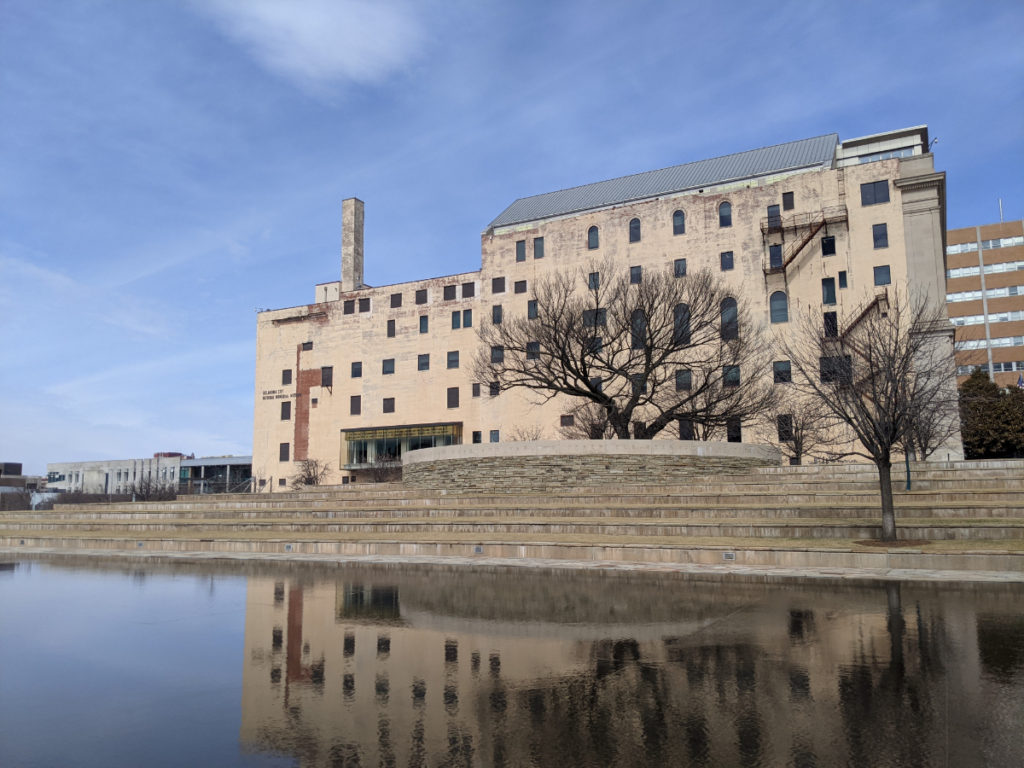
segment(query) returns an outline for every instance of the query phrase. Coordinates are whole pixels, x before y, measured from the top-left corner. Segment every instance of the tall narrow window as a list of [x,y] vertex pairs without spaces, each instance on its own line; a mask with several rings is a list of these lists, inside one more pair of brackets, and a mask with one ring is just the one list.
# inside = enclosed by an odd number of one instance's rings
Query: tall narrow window
[[730,417],[726,422],[727,441],[737,443],[742,442],[742,434],[741,419],[737,417]]
[[847,288],[847,271],[840,271],[838,274],[838,286],[841,290]]
[[279,459],[281,462],[285,462],[289,461],[290,453],[290,443],[280,443],[279,448]]
[[540,259],[544,258],[544,237],[535,237],[533,241],[534,259]]
[[387,322],[386,334],[388,338],[394,338],[396,335],[396,321],[393,319],[389,319]]
[[321,369],[321,386],[327,388],[333,387],[333,366],[323,366]]
[[459,359],[459,350],[449,351],[447,353],[446,367],[449,369],[458,369],[460,364]]
[[792,414],[779,414],[777,417],[777,434],[779,442],[788,442],[794,440]]
[[459,408],[459,387],[451,387],[447,389],[447,408]]
[[836,249],[835,236],[829,235],[821,238],[821,248],[823,256],[828,256],[835,255]]
[[777,228],[781,227],[781,213],[779,205],[771,205],[767,207],[767,212],[768,226],[771,228]]
[[281,412],[280,416],[281,420],[290,420],[291,416],[291,401],[283,401],[281,404]]
[[686,258],[679,258],[674,260],[673,267],[673,275],[677,278],[686,276],[687,270],[687,265]]
[[719,226],[722,228],[731,227],[732,223],[732,210],[730,202],[722,202],[719,207]]
[[597,226],[592,226],[588,229],[587,240],[587,246],[589,250],[594,250],[599,248],[599,230]]
[[769,244],[769,265],[771,269],[781,269],[783,266],[783,250],[781,244]]
[[783,323],[788,322],[788,298],[785,292],[781,291],[775,291],[770,298],[770,320],[772,324]]
[[540,359],[540,344],[536,341],[528,341],[526,345],[526,360],[536,360]]
[[874,249],[888,248],[887,224],[883,223],[872,225],[873,241]]
[[642,266],[630,266],[630,284],[637,284],[641,283],[642,279]]
[[721,337],[725,340],[734,340],[738,338],[738,311],[736,299],[728,297],[722,301],[720,306],[721,328]]
[[740,383],[740,367],[737,365],[727,365],[722,368],[723,378],[723,386],[728,387],[739,387]]
[[353,361],[351,364],[351,378],[358,378],[362,376],[362,366],[361,361]]
[[783,202],[783,210],[790,210],[794,209],[794,193],[791,191],[787,192],[783,192],[782,200]]
[[537,300],[529,300],[527,308],[527,315],[528,319],[537,319],[538,315],[538,305]]
[[427,315],[423,315],[419,317],[419,331],[422,335],[428,333],[429,329],[429,320]]
[[503,314],[502,305],[498,304],[496,305],[492,305],[492,323],[496,325],[502,323],[502,318]]
[[828,338],[833,338],[838,337],[838,328],[837,313],[834,311],[823,313],[823,326],[824,336]]
[[472,318],[472,310],[470,309],[463,310],[462,323],[463,328],[471,328],[473,323]]
[[688,369],[679,369],[675,371],[675,387],[677,391],[689,391],[692,387],[692,372]]
[[673,214],[672,218],[673,226],[673,235],[680,235],[685,233],[685,213],[681,210],[676,210]]
[[457,329],[461,328],[461,310],[456,310],[451,313],[451,329]]
[[428,352],[424,354],[419,354],[417,360],[417,371],[426,371],[430,369],[430,356]]
[[684,440],[691,441],[695,439],[695,430],[693,420],[688,418],[681,418],[678,420],[679,428],[679,436],[680,440]]
[[822,278],[822,302],[826,305],[832,305],[836,304],[836,287],[834,278]]
[[644,349],[647,339],[647,318],[642,310],[638,309],[633,311],[631,318],[631,347],[634,349]]
[[720,267],[722,271],[728,271],[734,268],[733,251],[728,251],[720,253]]
[[639,218],[634,218],[630,220],[628,228],[629,230],[629,242],[631,243],[641,241],[641,226]]
[[674,343],[677,345],[689,345],[691,342],[691,314],[689,305],[684,303],[674,306]]
[[789,360],[773,361],[773,383],[792,383],[791,363]]
[[282,385],[290,385],[292,382],[292,369],[283,369],[282,372]]
[[588,276],[588,290],[598,290],[600,287],[600,272],[591,272]]
[[499,364],[504,362],[504,347],[500,345],[496,345],[491,347],[490,359],[492,363]]
[[526,240],[521,240],[515,242],[515,262],[524,262],[526,259]]

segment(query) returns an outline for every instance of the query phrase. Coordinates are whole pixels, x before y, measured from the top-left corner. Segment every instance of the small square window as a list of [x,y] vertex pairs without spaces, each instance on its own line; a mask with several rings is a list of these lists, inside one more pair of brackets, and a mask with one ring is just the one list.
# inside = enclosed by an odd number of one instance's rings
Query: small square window
[[726,387],[738,387],[740,384],[740,367],[736,365],[727,365],[723,367],[723,385]]
[[472,328],[472,309],[467,309],[463,311],[462,324],[464,328]]
[[475,283],[470,282],[462,284],[462,298],[469,298],[474,297],[475,293]]
[[841,290],[847,288],[847,271],[840,271],[838,274],[838,286]]
[[560,416],[560,427],[570,427],[574,426],[574,416],[571,414],[564,414]]
[[427,294],[427,289],[417,289],[415,293],[415,303],[418,305],[426,304],[428,299]]
[[321,369],[321,380],[320,384],[322,387],[329,388],[333,387],[333,366],[323,366]]
[[883,223],[872,225],[873,239],[874,249],[888,248],[887,224]]
[[389,359],[382,359],[382,374],[387,375],[394,374],[395,368],[395,361],[394,357]]
[[313,341],[307,341],[302,343],[301,348],[304,351],[311,351],[313,348]]
[[689,391],[692,387],[692,372],[688,369],[680,369],[675,371],[675,387],[677,391]]
[[794,207],[794,194],[791,190],[790,192],[784,192],[782,196],[783,210],[792,210]]
[[282,385],[290,385],[292,382],[292,369],[282,369],[282,375],[281,379],[282,381]]
[[390,297],[390,308],[400,308],[402,305],[402,293],[393,293]]
[[539,342],[533,341],[529,341],[526,345],[526,360],[536,360],[540,359],[540,346]]
[[491,346],[491,352],[490,357],[491,363],[499,364],[504,362],[504,347],[499,345]]
[[285,478],[279,478],[278,483],[279,486],[286,486],[287,484],[287,479]]
[[596,290],[600,288],[600,272],[593,272],[588,274],[588,290]]
[[351,363],[351,378],[358,378],[362,376],[362,366],[361,361],[355,361]]
[[472,397],[476,398],[481,396],[481,387],[480,383],[473,383],[471,389]]
[[592,328],[600,326],[606,326],[607,312],[607,308],[599,308],[595,309],[587,309],[583,311],[583,322],[585,327]]
[[394,338],[396,334],[396,321],[393,319],[389,319],[387,322],[387,327],[386,334],[388,338]]
[[290,444],[286,442],[284,443],[280,443],[279,448],[279,459],[281,462],[285,462],[289,461],[290,455]]
[[500,440],[500,430],[490,430],[489,434],[489,438],[491,443],[498,443]]
[[529,300],[527,307],[527,315],[528,319],[536,319],[538,316],[538,305],[537,300]]
[[492,323],[496,325],[502,323],[502,305],[492,305]]
[[445,301],[454,300],[456,297],[456,285],[448,285],[443,287],[443,298]]
[[459,369],[459,350],[449,351],[447,354],[447,369]]
[[492,294],[503,293],[505,292],[505,277],[496,277],[492,279],[492,286],[491,288]]
[[482,431],[472,431],[472,444],[478,444],[482,443]]
[[836,254],[836,245],[835,236],[829,235],[821,238],[821,250],[823,256],[830,256]]
[[861,184],[861,192],[862,206],[866,206],[889,202],[889,191],[887,179],[879,181],[871,182]]
[[498,381],[493,381],[489,383],[489,396],[494,397],[498,396],[500,389],[500,385]]
[[424,334],[428,333],[429,329],[429,320],[427,315],[421,315],[419,318],[419,333]]
[[417,371],[426,371],[430,369],[430,357],[429,352],[425,354],[419,354],[417,360]]
[[687,264],[685,258],[674,259],[674,267],[673,269],[674,277],[678,278],[686,275]]
[[527,293],[527,280],[521,280],[514,283],[514,293],[518,294]]
[[874,266],[874,282],[875,286],[882,286],[891,284],[890,265]]
[[542,259],[544,256],[544,237],[535,237],[533,241],[534,259]]
[[354,314],[355,310],[355,300],[351,299],[349,300],[345,300],[343,304],[343,312],[345,315]]
[[451,387],[447,389],[447,408],[459,408],[459,387]]
[[451,313],[451,329],[457,329],[461,328],[461,311],[457,310]]
[[524,262],[526,259],[526,240],[521,240],[515,242],[515,262]]
[[630,266],[630,284],[637,284],[641,283],[642,277],[642,266]]
[[792,379],[791,370],[791,363],[787,360],[782,361],[773,361],[773,379],[774,383],[791,383]]
[[395,398],[383,398],[382,403],[382,413],[395,413]]
[[365,313],[370,311],[371,306],[369,297],[364,297],[359,299],[359,313]]
[[733,255],[733,251],[727,251],[725,252],[721,252],[720,257],[720,267],[722,271],[732,270],[734,268]]
[[281,420],[291,420],[291,401],[285,401],[281,403],[281,409],[280,416]]
[[361,395],[354,395],[350,397],[350,415],[361,415]]

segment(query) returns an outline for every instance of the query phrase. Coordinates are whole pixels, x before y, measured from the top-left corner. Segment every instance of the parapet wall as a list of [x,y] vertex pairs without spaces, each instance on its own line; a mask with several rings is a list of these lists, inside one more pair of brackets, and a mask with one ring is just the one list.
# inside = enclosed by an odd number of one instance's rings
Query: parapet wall
[[403,455],[403,480],[407,485],[428,488],[516,488],[530,490],[596,485],[605,486],[675,482],[686,478],[746,471],[754,467],[777,466],[782,462],[779,450],[772,446],[722,442],[673,441],[602,441],[538,441],[458,445],[409,451]]

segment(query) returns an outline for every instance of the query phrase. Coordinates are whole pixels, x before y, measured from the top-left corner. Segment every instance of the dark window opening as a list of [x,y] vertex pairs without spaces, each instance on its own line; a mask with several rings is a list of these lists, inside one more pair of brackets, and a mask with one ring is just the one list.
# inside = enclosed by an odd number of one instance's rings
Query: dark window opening
[[393,293],[390,297],[390,308],[400,308],[402,305],[402,293]]
[[733,251],[727,251],[720,254],[720,267],[721,271],[728,271],[734,268]]
[[631,349],[643,349],[647,341],[647,320],[646,316],[642,310],[637,309],[633,311],[631,318]]
[[727,365],[723,367],[723,386],[728,387],[739,387],[740,383],[740,367],[737,365]]
[[675,306],[674,311],[674,338],[673,340],[676,345],[687,345],[691,343],[691,314],[689,304],[682,303]]
[[382,359],[382,374],[387,375],[394,374],[395,368],[395,361],[394,357],[389,359]]
[[828,235],[821,238],[821,248],[823,256],[830,256],[836,254],[836,243],[835,236]]
[[783,249],[781,244],[769,244],[769,265],[771,269],[781,269],[783,266]]
[[605,308],[583,310],[583,322],[585,327],[591,327],[606,326],[606,320],[607,312]]
[[418,305],[427,304],[427,289],[417,289],[415,293],[415,303]]
[[283,369],[282,372],[282,385],[290,385],[292,382],[292,369]]
[[787,442],[792,441],[794,437],[793,432],[793,425],[792,414],[779,414],[777,417],[777,434],[779,442]]
[[355,310],[355,300],[349,299],[351,300],[345,300],[343,304],[343,312],[345,315],[354,314]]
[[463,311],[462,322],[463,328],[471,328],[473,323],[472,318],[472,309],[467,309]]
[[682,440],[686,440],[691,441],[695,439],[695,432],[694,423],[691,419],[685,418],[678,419],[679,431],[679,438]]
[[430,357],[429,352],[425,354],[419,354],[417,361],[417,371],[426,371],[430,369]]
[[874,282],[875,286],[883,286],[891,284],[890,266],[886,265],[874,267]]
[[369,312],[371,307],[371,301],[369,297],[363,297],[358,300],[359,304],[359,312],[364,313]]
[[457,310],[451,313],[451,329],[459,329],[461,326],[461,311]]
[[279,459],[281,462],[285,462],[289,461],[290,453],[290,444],[286,442],[284,443],[280,443],[279,448]]
[[888,183],[887,179],[879,181],[871,182],[861,184],[861,196],[862,206],[865,206],[890,202]]
[[786,293],[782,291],[776,291],[770,297],[770,322],[773,324],[784,323],[788,322],[788,298]]
[[742,442],[742,431],[740,418],[736,417],[733,417],[726,420],[727,441],[737,443]]
[[540,359],[540,346],[539,342],[533,341],[529,341],[526,345],[526,360],[536,360]]
[[826,305],[832,305],[837,302],[836,293],[835,279],[830,277],[822,279],[822,302]]
[[383,398],[382,405],[382,413],[395,413],[395,398]]
[[362,376],[362,366],[361,361],[355,361],[351,363],[351,378],[358,378]]
[[773,379],[774,383],[791,383],[792,379],[791,368],[791,363],[788,359],[783,361],[773,361]]
[[674,260],[673,270],[674,277],[678,278],[686,276],[687,266],[686,258],[679,258]]
[[489,383],[489,396],[494,397],[498,396],[500,389],[500,385],[498,381],[493,381]]
[[481,387],[480,383],[473,383],[471,387],[471,393],[473,398],[480,397],[481,393]]
[[459,369],[459,351],[447,351],[447,358],[446,365],[448,369]]
[[795,208],[794,199],[794,193],[791,191],[787,192],[783,192],[782,200],[783,202],[783,210],[791,210]]
[[533,239],[534,260],[544,258],[544,237],[537,237]]
[[875,249],[888,248],[887,224],[882,223],[872,225],[873,243]]
[[361,395],[354,395],[350,397],[350,415],[361,415]]
[[526,293],[527,289],[527,280],[521,280],[514,283],[514,293],[519,294]]
[[489,441],[492,443],[498,443],[500,440],[500,430],[489,430]]
[[824,336],[827,338],[833,338],[838,337],[838,325],[837,314],[834,310],[829,312],[825,312],[823,316]]
[[499,345],[491,347],[490,357],[491,363],[499,364],[504,362],[504,347]]
[[478,444],[482,443],[482,431],[472,431],[472,444]]
[[393,319],[389,319],[387,322],[386,334],[388,338],[394,338],[396,335],[396,321]]
[[537,300],[529,300],[527,307],[527,315],[528,319],[537,319],[538,315],[538,304]]
[[597,226],[591,226],[588,230],[587,238],[588,250],[594,250],[599,248],[599,231]]
[[301,348],[304,351],[311,351],[313,348],[313,341],[307,341],[302,343]]
[[291,401],[285,401],[281,403],[281,409],[280,416],[281,420],[290,420],[291,416]]
[[678,235],[685,234],[685,213],[681,210],[676,210],[673,214],[672,218],[673,226],[673,235]]
[[852,382],[852,358],[847,354],[846,356],[828,356],[819,358],[819,372],[821,383],[841,383],[848,384]]
[[628,227],[629,235],[629,242],[631,243],[641,241],[641,226],[639,218],[634,218],[630,220]]
[[588,274],[588,290],[596,290],[600,288],[600,272],[593,272]]
[[722,228],[727,227],[731,227],[732,223],[732,213],[731,204],[728,202],[722,202],[719,207],[719,226]]
[[502,323],[502,305],[492,305],[492,323],[496,325]]
[[447,408],[459,408],[459,387],[451,387],[447,389]]
[[475,283],[472,282],[462,283],[462,298],[470,298],[475,296]]
[[571,414],[564,414],[560,416],[560,427],[570,427],[574,426],[574,416]]
[[769,205],[767,209],[768,226],[771,228],[777,228],[781,227],[781,213],[779,205]]
[[456,299],[456,285],[447,285],[443,287],[443,300],[447,301]]
[[692,372],[688,369],[680,369],[675,371],[675,389],[678,391],[690,391],[692,387]]
[[720,309],[721,327],[720,332],[722,340],[733,340],[738,339],[738,309],[736,299],[728,297],[721,302]]
[[492,287],[491,285],[492,294],[501,293],[505,293],[505,277],[500,277],[492,278]]
[[630,266],[630,284],[637,284],[641,283],[642,279],[642,266]]
[[321,386],[327,388],[333,387],[333,366],[323,366],[321,369]]
[[847,271],[840,271],[838,274],[838,286],[841,290],[847,288]]
[[422,334],[428,333],[429,329],[429,320],[427,315],[421,315],[419,318],[419,332]]
[[525,240],[521,240],[515,242],[515,262],[524,262],[526,259],[526,244]]

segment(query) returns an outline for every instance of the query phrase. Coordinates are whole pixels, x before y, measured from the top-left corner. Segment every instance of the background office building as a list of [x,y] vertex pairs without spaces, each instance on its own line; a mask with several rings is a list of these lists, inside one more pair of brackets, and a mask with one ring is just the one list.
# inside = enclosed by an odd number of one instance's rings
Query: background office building
[[947,292],[948,312],[956,330],[956,354],[959,378],[967,377],[975,368],[982,368],[1000,387],[1015,386],[1024,369],[1024,220],[950,230],[947,237]]
[[47,489],[52,491],[106,494],[129,494],[143,484],[150,488],[165,488],[176,493],[247,492],[251,489],[251,456],[196,457],[176,452],[159,452],[150,458],[47,463]]
[[[458,443],[503,441],[516,438],[555,439],[572,404],[559,397],[539,405],[519,389],[504,391],[474,379],[472,362],[479,348],[478,327],[531,313],[531,290],[537,281],[562,270],[617,269],[634,277],[662,269],[680,278],[695,270],[710,269],[757,322],[782,337],[796,332],[799,317],[810,315],[827,327],[901,286],[944,306],[945,291],[945,174],[935,171],[925,125],[844,141],[831,134],[515,200],[488,225],[481,237],[481,268],[477,271],[375,288],[363,284],[363,203],[355,198],[343,201],[341,280],[316,285],[314,303],[258,314],[253,462],[254,476],[271,489],[286,485],[303,459],[319,459],[332,467],[326,482],[343,482],[380,461],[420,447]],[[777,439],[745,423],[735,436],[745,442]],[[771,370],[741,372],[743,378],[774,375]],[[681,433],[666,429],[659,438],[680,439]]]

